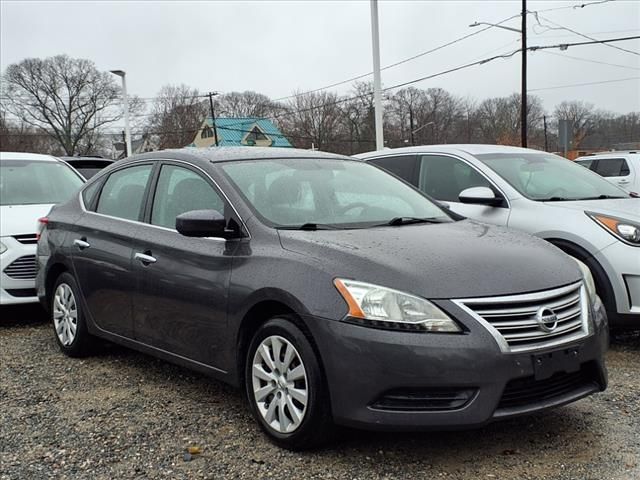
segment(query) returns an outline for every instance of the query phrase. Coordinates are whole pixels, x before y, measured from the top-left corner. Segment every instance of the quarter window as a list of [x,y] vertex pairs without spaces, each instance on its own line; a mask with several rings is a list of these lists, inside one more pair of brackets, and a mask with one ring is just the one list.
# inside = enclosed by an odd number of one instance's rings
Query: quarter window
[[491,183],[475,169],[466,163],[453,157],[434,155],[425,155],[420,160],[419,188],[429,195],[438,200],[454,202],[459,202],[459,194],[464,190],[468,188],[481,186],[485,187],[492,188]]
[[216,210],[224,215],[224,201],[207,181],[203,177],[189,169],[172,165],[163,165],[159,176],[153,203],[151,221],[153,225],[174,229],[177,216],[188,211],[199,210]]
[[139,220],[141,215],[141,209],[147,183],[151,173],[152,167],[150,164],[126,168],[118,171],[111,174],[105,183],[100,196],[97,207],[96,212],[99,213],[129,220]]
[[625,176],[629,175],[630,171],[628,166],[624,158],[599,158],[595,171],[600,175],[604,177],[612,177]]

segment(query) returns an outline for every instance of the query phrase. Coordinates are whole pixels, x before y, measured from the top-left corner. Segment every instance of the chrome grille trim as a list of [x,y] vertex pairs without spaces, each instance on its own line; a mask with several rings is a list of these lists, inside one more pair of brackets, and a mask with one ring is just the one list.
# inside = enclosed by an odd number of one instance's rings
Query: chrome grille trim
[[[452,301],[483,325],[492,334],[503,352],[516,353],[538,350],[571,342],[584,337],[590,333],[588,319],[589,314],[588,295],[581,281],[571,285],[541,292],[494,297],[456,299]],[[542,329],[536,318],[536,313],[541,307],[550,308],[557,316],[557,327],[550,332]]]
[[12,262],[11,264],[4,269],[4,273],[11,278],[19,280],[28,280],[35,279],[37,271],[36,260],[36,255],[28,255],[20,257]]

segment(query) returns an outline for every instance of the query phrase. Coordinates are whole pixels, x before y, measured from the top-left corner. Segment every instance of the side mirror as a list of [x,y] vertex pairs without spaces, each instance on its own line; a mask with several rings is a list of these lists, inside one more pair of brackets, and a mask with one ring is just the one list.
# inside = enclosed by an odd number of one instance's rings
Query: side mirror
[[460,192],[459,197],[460,202],[470,204],[475,204],[491,206],[497,206],[502,204],[502,199],[495,196],[494,192],[489,187],[471,187]]
[[226,220],[222,214],[216,210],[193,210],[181,214],[176,217],[176,230],[181,234],[188,237],[216,237],[227,238],[231,237],[233,232],[227,230]]

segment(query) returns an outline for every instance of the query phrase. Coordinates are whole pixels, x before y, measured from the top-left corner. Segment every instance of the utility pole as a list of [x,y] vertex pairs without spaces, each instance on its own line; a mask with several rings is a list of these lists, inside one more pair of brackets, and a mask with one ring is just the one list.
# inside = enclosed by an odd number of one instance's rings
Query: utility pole
[[411,145],[413,146],[415,145],[414,128],[413,110],[412,109],[410,105],[409,109],[410,127]]
[[526,32],[527,24],[527,15],[526,0],[522,0],[522,25],[521,29],[522,37],[522,60],[521,83],[521,146],[526,149],[527,146],[527,30]]
[[124,116],[126,139],[125,143],[126,147],[125,154],[125,159],[132,153],[131,140],[131,136],[129,122],[129,115],[128,100],[126,82],[126,72],[122,70],[112,70],[109,72],[115,75],[121,77],[122,83],[122,92],[123,100],[122,100]]
[[122,134],[123,149],[124,157],[122,158],[127,158],[128,156],[128,144],[127,144],[125,131],[123,129]]
[[545,152],[548,152],[548,145],[547,128],[546,115],[543,115],[544,136],[544,140]]
[[381,77],[380,64],[379,41],[378,16],[378,7],[377,0],[370,0],[371,18],[372,45],[373,61],[374,85],[374,98],[376,145],[376,150],[381,150],[384,148],[383,125],[383,115],[381,95]]
[[209,92],[208,94],[210,106],[210,112],[212,120],[214,134],[215,144],[216,148],[219,144],[216,124],[216,120],[213,101],[213,96],[218,95],[218,92]]

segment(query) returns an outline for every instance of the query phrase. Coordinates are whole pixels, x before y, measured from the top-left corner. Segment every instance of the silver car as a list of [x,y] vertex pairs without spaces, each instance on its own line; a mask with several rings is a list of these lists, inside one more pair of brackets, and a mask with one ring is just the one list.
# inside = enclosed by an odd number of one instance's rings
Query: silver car
[[357,157],[375,164],[406,180],[440,202],[447,204],[453,212],[480,221],[517,228],[545,239],[586,264],[592,272],[596,285],[613,325],[640,328],[640,200],[591,171],[556,155],[524,148],[490,145],[434,145],[391,149],[361,154]]

